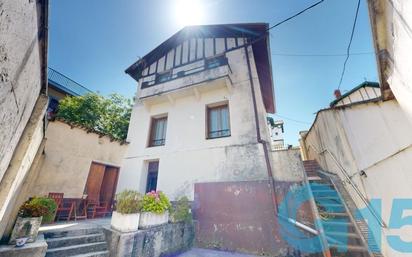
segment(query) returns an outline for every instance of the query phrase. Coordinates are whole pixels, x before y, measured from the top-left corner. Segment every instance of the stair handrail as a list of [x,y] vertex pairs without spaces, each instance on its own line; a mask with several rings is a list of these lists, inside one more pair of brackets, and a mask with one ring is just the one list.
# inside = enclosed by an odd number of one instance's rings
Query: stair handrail
[[321,151],[320,151],[315,147],[311,144],[309,144],[309,147],[312,147],[318,155],[323,155],[325,152],[329,154],[344,176],[346,180],[352,187],[355,191],[359,197],[369,210],[378,222],[381,227],[386,228],[387,228],[387,225],[380,215],[377,214],[375,209],[371,206],[366,198],[359,189],[357,185],[355,184],[354,183],[344,167],[337,160],[335,156],[326,148]]

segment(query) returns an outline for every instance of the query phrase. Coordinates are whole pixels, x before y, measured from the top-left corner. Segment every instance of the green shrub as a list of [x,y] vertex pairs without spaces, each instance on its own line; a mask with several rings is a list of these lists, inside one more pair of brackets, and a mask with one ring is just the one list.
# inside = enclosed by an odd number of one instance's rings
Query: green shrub
[[141,195],[139,192],[131,190],[125,190],[120,193],[116,195],[116,211],[123,214],[128,214],[137,213],[140,211],[141,203]]
[[124,141],[126,139],[131,115],[132,105],[131,101],[118,94],[112,94],[107,97],[102,96],[95,93],[89,93],[82,96],[68,96],[60,100],[57,114],[57,118],[70,124],[80,126],[92,131],[106,135],[116,140]]
[[171,208],[171,205],[169,200],[163,192],[159,191],[151,191],[144,196],[142,202],[142,212],[153,212],[159,214],[161,214],[167,211]]
[[189,199],[185,196],[183,197],[182,197],[177,201],[175,206],[173,207],[171,211],[171,215],[173,222],[192,222],[192,217]]
[[45,206],[39,203],[33,202],[31,200],[27,200],[20,208],[18,214],[18,216],[24,218],[41,217],[47,215],[49,212],[48,208]]
[[53,221],[55,217],[55,213],[57,208],[57,204],[56,203],[52,198],[42,197],[36,197],[29,201],[33,204],[36,204],[41,205],[46,207],[48,211],[47,214],[43,215],[42,223],[49,223]]

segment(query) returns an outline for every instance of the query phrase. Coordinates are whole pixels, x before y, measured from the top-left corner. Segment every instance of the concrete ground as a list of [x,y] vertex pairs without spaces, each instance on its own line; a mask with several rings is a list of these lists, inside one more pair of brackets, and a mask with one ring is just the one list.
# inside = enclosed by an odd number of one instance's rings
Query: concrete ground
[[75,221],[61,221],[50,224],[42,225],[39,230],[39,232],[47,232],[59,230],[81,229],[88,228],[97,227],[110,226],[111,218],[112,217],[108,217],[106,218],[90,219]]
[[259,256],[230,252],[219,251],[204,249],[194,248],[186,252],[176,256],[177,257],[257,257]]

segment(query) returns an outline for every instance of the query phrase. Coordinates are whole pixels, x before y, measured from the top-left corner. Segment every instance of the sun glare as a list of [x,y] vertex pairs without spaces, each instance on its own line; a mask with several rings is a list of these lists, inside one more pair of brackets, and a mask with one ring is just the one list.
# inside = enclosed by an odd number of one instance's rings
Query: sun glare
[[203,23],[204,15],[204,7],[201,1],[202,0],[176,0],[175,9],[175,15],[177,22],[179,26],[198,25]]

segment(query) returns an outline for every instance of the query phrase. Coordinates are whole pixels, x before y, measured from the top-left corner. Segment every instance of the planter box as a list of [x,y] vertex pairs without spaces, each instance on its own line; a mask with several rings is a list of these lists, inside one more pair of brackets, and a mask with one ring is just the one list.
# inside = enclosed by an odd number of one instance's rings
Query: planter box
[[37,237],[40,226],[42,221],[42,217],[26,218],[24,218],[18,217],[14,226],[11,237],[9,243],[10,244],[15,244],[17,238],[24,238],[24,237],[28,238],[27,243],[30,243],[35,241]]
[[153,226],[157,226],[163,224],[168,223],[169,215],[168,211],[162,214],[158,214],[150,212],[144,212],[140,214],[139,228],[148,228]]
[[122,214],[118,212],[114,211],[112,214],[111,223],[111,227],[116,230],[120,232],[126,232],[124,233],[130,232],[134,232],[138,230],[139,225],[140,213],[126,214]]

